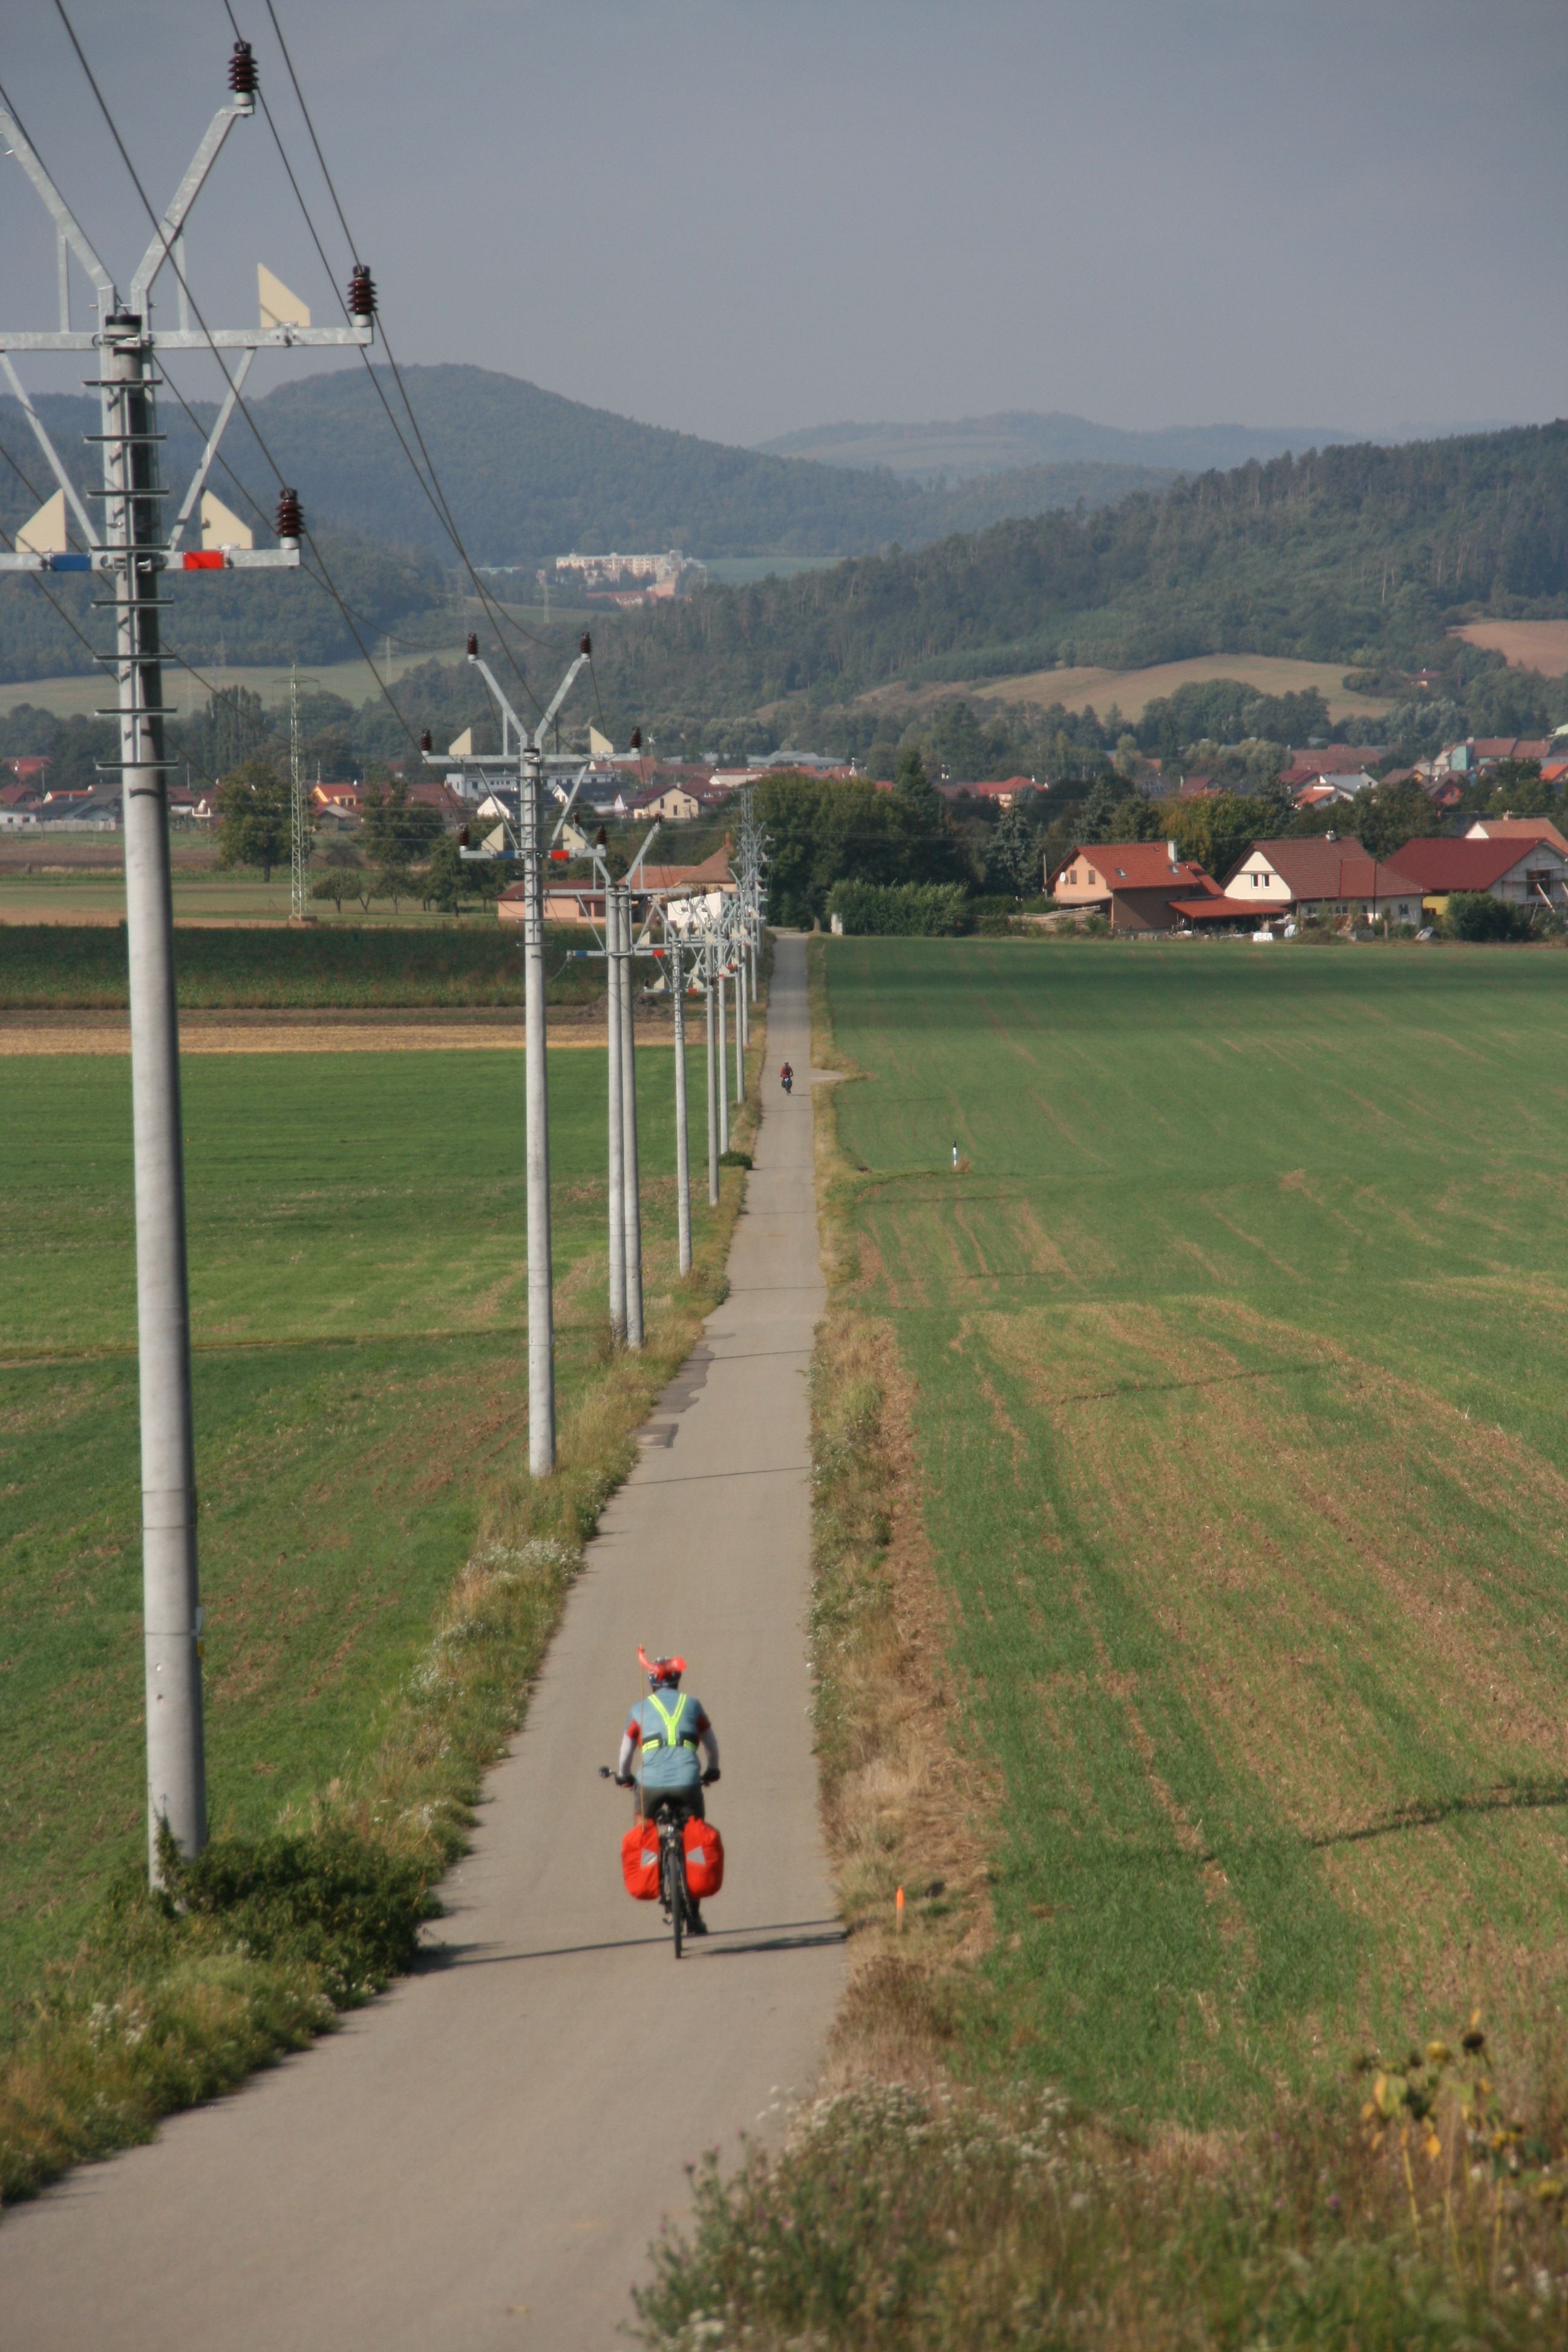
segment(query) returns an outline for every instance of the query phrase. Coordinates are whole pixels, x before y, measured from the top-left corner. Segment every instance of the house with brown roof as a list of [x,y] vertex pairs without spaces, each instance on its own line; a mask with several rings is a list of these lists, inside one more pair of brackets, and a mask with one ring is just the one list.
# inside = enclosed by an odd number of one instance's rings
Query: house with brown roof
[[[649,896],[700,897],[712,893],[734,894],[736,887],[730,866],[731,842],[727,836],[722,847],[699,864],[688,866],[643,864],[634,880],[634,911],[640,915]],[[574,882],[563,879],[544,884],[545,921],[555,924],[603,925],[604,892],[587,880]],[[500,920],[521,922],[526,919],[526,884],[520,880],[502,891],[496,908]]]
[[1546,739],[1505,738],[1472,738],[1469,746],[1476,766],[1484,767],[1506,761],[1539,761],[1547,756],[1552,746]]
[[1451,893],[1481,893],[1514,905],[1561,909],[1568,903],[1568,857],[1535,826],[1531,838],[1415,838],[1396,852],[1395,863],[1420,885],[1426,911],[1441,914]]
[[1107,916],[1113,929],[1131,933],[1166,930],[1179,927],[1183,919],[1173,902],[1219,897],[1218,887],[1198,862],[1180,858],[1175,842],[1080,845],[1057,870],[1047,886],[1059,906]]
[[[1298,753],[1283,772],[1281,781],[1289,791],[1332,777],[1359,778],[1361,772],[1378,764],[1386,754],[1386,747],[1376,745],[1345,745],[1329,744]],[[1359,781],[1352,789],[1360,789]]]
[[1422,914],[1422,893],[1417,880],[1403,869],[1400,860],[1373,860],[1356,838],[1331,834],[1319,837],[1256,841],[1225,879],[1226,900],[1250,906],[1260,921],[1286,915],[1307,920],[1348,914],[1419,924]]
[[1568,858],[1568,840],[1557,827],[1544,817],[1479,817],[1469,825],[1464,837],[1468,839],[1517,840],[1543,839],[1549,842]]
[[1298,809],[1306,810],[1351,801],[1360,793],[1372,787],[1375,780],[1365,770],[1351,772],[1339,771],[1316,776],[1300,786],[1294,793],[1294,804]]
[[319,782],[312,787],[310,797],[312,807],[319,812],[335,810],[350,815],[358,814],[361,803],[361,788],[357,782]]

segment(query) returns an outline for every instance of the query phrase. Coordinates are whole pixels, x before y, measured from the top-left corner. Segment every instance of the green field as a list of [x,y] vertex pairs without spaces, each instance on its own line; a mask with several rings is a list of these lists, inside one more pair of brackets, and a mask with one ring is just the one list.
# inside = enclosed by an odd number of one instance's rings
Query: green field
[[837,1045],[868,1077],[837,1092],[842,1138],[858,1177],[863,1303],[889,1319],[912,1381],[926,1526],[953,1613],[949,1664],[964,1696],[965,1738],[1000,1791],[982,1822],[994,1861],[994,1938],[970,2014],[974,2064],[1060,2081],[1103,2111],[1211,2122],[1370,2036],[1451,2028],[1473,1998],[1519,2049],[1553,2009],[1568,1957],[1568,957],[1509,950],[1255,951],[1245,946],[842,940],[826,950]]
[[[521,1018],[523,968],[521,928],[488,914],[465,921],[443,921],[420,931],[343,923],[298,930],[280,928],[188,929],[175,934],[176,986],[181,1007],[209,1010],[512,1006]],[[120,1008],[130,1003],[124,929],[79,922],[59,923],[0,924],[0,1011]],[[548,926],[545,932],[547,1002],[553,1005],[591,1004],[604,995],[604,962],[578,955],[593,940],[584,929]]]
[[[184,1070],[202,1579],[206,1609],[209,1805],[213,1827],[253,1833],[367,1752],[381,1707],[428,1637],[434,1609],[465,1559],[482,1488],[527,1451],[522,1066],[518,1054],[470,1052],[191,1057]],[[5,1246],[0,1272],[0,2007],[71,1943],[104,1881],[143,1851],[142,1642],[129,1065],[117,1059],[18,1057],[5,1063]],[[591,1048],[551,1057],[559,1399],[567,1405],[600,1359],[604,1337],[605,1059]],[[649,1301],[675,1274],[673,1060],[668,1047],[638,1056]],[[693,1057],[690,1098],[701,1118],[701,1066]],[[699,1244],[710,1213],[700,1192],[693,1205]]]

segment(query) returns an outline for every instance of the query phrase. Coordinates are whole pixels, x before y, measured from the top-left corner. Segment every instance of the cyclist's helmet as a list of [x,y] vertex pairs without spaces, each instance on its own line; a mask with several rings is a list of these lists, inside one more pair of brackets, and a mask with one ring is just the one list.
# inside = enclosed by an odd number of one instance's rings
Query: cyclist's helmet
[[650,1688],[656,1689],[664,1685],[677,1685],[686,1671],[686,1661],[680,1656],[663,1656],[650,1659],[639,1644],[638,1654],[639,1662],[648,1679]]

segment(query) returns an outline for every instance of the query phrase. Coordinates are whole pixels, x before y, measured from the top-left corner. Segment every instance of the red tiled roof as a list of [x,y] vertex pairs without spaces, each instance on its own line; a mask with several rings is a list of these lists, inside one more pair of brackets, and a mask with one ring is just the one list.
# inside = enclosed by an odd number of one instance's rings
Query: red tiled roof
[[1256,923],[1260,916],[1268,914],[1270,909],[1246,899],[1235,899],[1216,891],[1213,897],[1170,901],[1171,911],[1193,921],[1245,919]]
[[1087,863],[1111,892],[1160,889],[1173,887],[1210,891],[1218,888],[1198,862],[1184,859],[1173,866],[1164,842],[1079,845],[1058,870],[1058,874],[1079,862]]
[[1555,825],[1544,817],[1477,818],[1468,829],[1467,837],[1471,839],[1510,840],[1544,839],[1564,855],[1568,856],[1568,840]]
[[1512,837],[1502,840],[1415,838],[1396,852],[1396,862],[1426,892],[1485,892],[1526,858],[1533,846],[1552,849],[1552,845],[1538,833],[1531,838]]
[[1256,840],[1226,877],[1227,887],[1250,856],[1260,852],[1297,901],[1309,902],[1418,894],[1418,885],[1399,858],[1373,863],[1356,838],[1349,835],[1336,840],[1325,837]]

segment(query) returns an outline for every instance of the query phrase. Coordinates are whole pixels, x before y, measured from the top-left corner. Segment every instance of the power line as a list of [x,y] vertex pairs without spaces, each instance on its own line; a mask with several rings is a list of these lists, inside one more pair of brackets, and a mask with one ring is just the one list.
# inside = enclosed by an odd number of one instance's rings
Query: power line
[[[162,234],[162,226],[132,162],[117,125],[70,22],[62,0],[55,0],[55,6],[121,159],[157,236]],[[182,270],[175,265],[177,275],[211,353],[281,490],[286,487],[284,476],[224,359]],[[302,528],[302,532],[321,572],[323,583],[339,607],[377,684],[415,749],[418,748],[415,736],[391,696],[335,587],[313,535]],[[165,258],[173,238],[164,238]]]
[[[482,584],[471,561],[440,482],[410,399],[383,317],[382,338],[393,376],[425,465],[423,473],[412,455],[367,352],[360,353],[394,432],[416,478],[468,574],[480,603],[497,634],[498,645],[536,710],[542,708],[502,635],[503,617]],[[271,0],[267,0],[268,13],[305,124],[352,257],[359,250],[350,230]],[[264,93],[258,93],[266,118],[312,240],[336,293],[337,288],[320,237],[290,164]],[[540,637],[513,620],[510,625],[522,638],[544,650],[560,651],[556,640]],[[224,3],[237,38],[239,29],[230,0]]]

